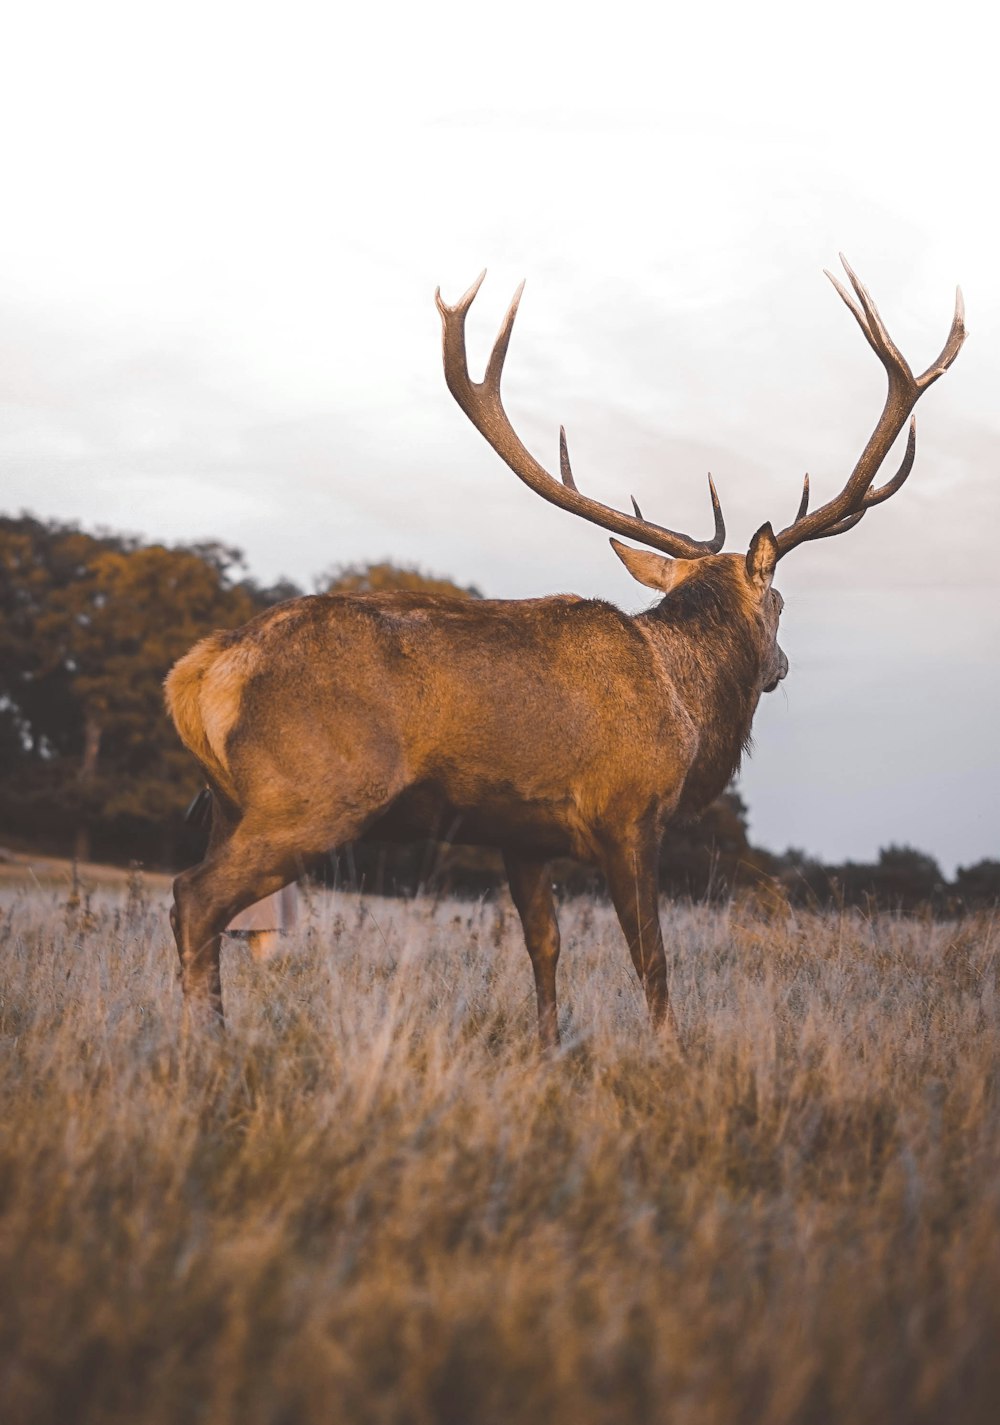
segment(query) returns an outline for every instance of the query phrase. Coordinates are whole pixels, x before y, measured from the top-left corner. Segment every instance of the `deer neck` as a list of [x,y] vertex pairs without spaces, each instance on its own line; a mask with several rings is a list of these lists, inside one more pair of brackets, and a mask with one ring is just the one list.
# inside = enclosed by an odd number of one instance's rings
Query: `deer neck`
[[685,781],[679,811],[696,815],[720,794],[739,768],[741,759],[749,744],[752,720],[761,692],[761,654],[755,632],[741,606],[727,609],[725,600],[688,601],[684,605],[670,596],[636,620],[648,641],[666,685],[681,702],[698,732],[698,750]]

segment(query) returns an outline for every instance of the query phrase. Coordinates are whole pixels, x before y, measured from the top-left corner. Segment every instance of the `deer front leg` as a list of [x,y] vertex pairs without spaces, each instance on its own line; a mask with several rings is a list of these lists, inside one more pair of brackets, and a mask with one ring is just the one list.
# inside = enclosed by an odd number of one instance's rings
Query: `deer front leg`
[[523,858],[512,851],[504,851],[504,857],[512,898],[519,914],[535,979],[540,1044],[543,1052],[559,1048],[560,1038],[558,1023],[556,988],[556,968],[560,950],[560,937],[547,862]]
[[658,844],[651,838],[647,841],[617,843],[609,846],[603,860],[603,867],[614,906],[629,947],[630,953],[645,994],[651,1018],[657,1027],[667,1021],[676,1029],[668,998],[666,961],[659,915]]

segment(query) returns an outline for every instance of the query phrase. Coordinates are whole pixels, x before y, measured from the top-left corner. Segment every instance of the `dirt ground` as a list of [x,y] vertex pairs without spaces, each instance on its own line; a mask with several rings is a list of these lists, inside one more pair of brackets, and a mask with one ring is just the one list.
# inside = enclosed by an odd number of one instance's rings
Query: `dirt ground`
[[[0,885],[49,886],[64,884],[69,892],[74,880],[74,862],[69,859],[12,851],[0,846]],[[124,868],[88,862],[77,863],[76,872],[80,893],[94,888],[125,887],[133,873]],[[173,878],[170,874],[141,870],[141,876],[145,884],[158,890],[169,889]]]

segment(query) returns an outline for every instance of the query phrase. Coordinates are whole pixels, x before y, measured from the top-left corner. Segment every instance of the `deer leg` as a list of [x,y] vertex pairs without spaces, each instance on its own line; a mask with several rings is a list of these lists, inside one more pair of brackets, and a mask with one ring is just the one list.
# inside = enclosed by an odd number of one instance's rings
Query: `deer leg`
[[668,998],[666,961],[659,915],[659,893],[656,842],[648,844],[626,843],[609,847],[604,858],[603,867],[618,918],[626,938],[635,968],[643,988],[653,1023],[659,1027],[666,1019],[676,1028]]
[[[220,963],[221,934],[234,916],[251,904],[281,889],[299,876],[304,859],[356,838],[400,790],[387,774],[378,800],[345,787],[340,803],[328,811],[308,812],[308,808],[283,818],[271,808],[245,812],[241,820],[227,814],[216,799],[208,851],[201,863],[176,877],[170,918],[178,949],[185,1006],[207,1013],[216,1022],[223,1021]],[[357,809],[368,803],[366,811]]]
[[274,826],[247,818],[237,824],[221,822],[218,836],[215,821],[208,851],[202,862],[180,874],[173,883],[174,902],[170,915],[179,957],[185,1005],[195,1011],[206,1011],[211,1019],[223,1021],[220,963],[221,935],[233,917],[248,906],[294,881],[301,872],[303,844],[296,832],[276,838]]
[[560,1041],[557,1011],[556,984],[556,968],[560,950],[560,937],[547,862],[522,858],[511,851],[505,851],[504,857],[512,898],[519,914],[533,970],[536,991],[540,1045],[544,1052],[558,1048]]
[[278,848],[264,840],[253,841],[244,835],[234,835],[197,866],[179,875],[174,882],[174,905],[170,914],[180,960],[182,986],[186,1008],[207,1012],[208,1018],[223,1021],[220,957],[221,933],[239,911],[292,881],[298,874],[297,858],[285,848]]
[[173,901],[169,917],[180,961],[180,973],[185,1004],[201,1006],[212,1020],[223,1021],[220,964],[220,935],[194,940],[199,934],[190,924],[196,904],[191,901],[189,888],[208,863],[216,859],[232,835],[238,820],[228,812],[225,804],[215,791],[211,804],[211,822],[206,850],[202,862],[180,874],[173,883]]

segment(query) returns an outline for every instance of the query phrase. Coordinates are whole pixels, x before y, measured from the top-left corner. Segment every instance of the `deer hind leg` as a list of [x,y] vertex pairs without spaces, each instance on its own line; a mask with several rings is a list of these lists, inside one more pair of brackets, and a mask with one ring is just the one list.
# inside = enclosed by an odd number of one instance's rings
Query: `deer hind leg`
[[202,862],[180,874],[173,883],[173,902],[169,915],[180,962],[180,972],[185,1004],[200,1007],[209,1019],[221,1021],[223,1017],[219,960],[220,939],[218,935],[200,938],[200,929],[192,926],[191,921],[197,902],[191,899],[190,885],[197,882],[198,873],[217,857],[233,833],[237,820],[217,792],[213,792],[211,807],[211,823],[206,851]]
[[294,851],[263,836],[255,838],[241,826],[227,842],[208,854],[202,863],[178,876],[174,883],[174,905],[170,915],[180,960],[182,986],[186,1009],[215,1020],[223,1020],[220,956],[221,934],[232,918],[249,905],[287,884],[300,873]]
[[533,970],[536,990],[540,1044],[543,1051],[553,1050],[560,1045],[556,991],[556,970],[560,949],[560,936],[547,863],[524,858],[506,850],[504,857],[512,898],[520,917]]
[[633,963],[643,988],[652,1020],[657,1027],[666,1021],[676,1028],[668,998],[666,960],[659,914],[658,847],[654,838],[609,845],[602,861],[614,907],[628,944]]
[[220,957],[221,934],[234,916],[247,907],[286,886],[300,875],[305,861],[327,849],[357,837],[377,810],[363,815],[353,811],[326,816],[311,825],[308,818],[282,821],[277,817],[248,813],[238,823],[225,826],[217,837],[214,832],[205,858],[200,864],[180,874],[173,883],[174,903],[170,916],[179,954],[185,1007],[214,1021],[223,1021]]

